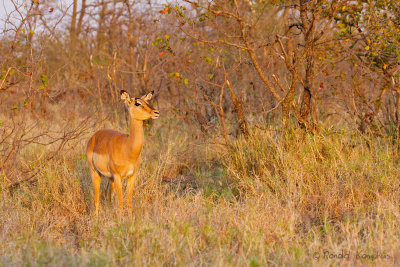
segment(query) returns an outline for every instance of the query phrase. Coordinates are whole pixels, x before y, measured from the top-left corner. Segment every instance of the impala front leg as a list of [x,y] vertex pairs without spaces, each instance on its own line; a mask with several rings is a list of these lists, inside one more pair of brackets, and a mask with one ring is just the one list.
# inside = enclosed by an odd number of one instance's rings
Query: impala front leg
[[136,179],[136,174],[131,175],[133,176],[128,177],[127,186],[127,204],[130,211],[132,212],[132,199],[133,193],[134,183]]
[[123,199],[122,192],[121,177],[119,175],[115,175],[114,178],[114,188],[116,193],[118,197],[118,202],[120,214],[122,212],[123,206]]

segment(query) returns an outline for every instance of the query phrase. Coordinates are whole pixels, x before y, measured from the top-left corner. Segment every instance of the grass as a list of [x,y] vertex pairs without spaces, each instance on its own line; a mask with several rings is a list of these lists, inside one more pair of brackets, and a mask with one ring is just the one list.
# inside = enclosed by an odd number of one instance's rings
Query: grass
[[[35,184],[24,184],[9,192],[5,178],[0,180],[0,265],[74,265],[87,266],[122,265],[202,265],[225,266],[300,265],[387,265],[400,264],[400,213],[399,154],[390,140],[357,135],[351,132],[324,132],[314,136],[295,131],[282,138],[276,133],[258,130],[253,132],[251,138],[234,141],[231,147],[211,144],[216,140],[197,141],[189,130],[175,122],[165,120],[156,123],[147,131],[142,162],[135,188],[132,215],[127,210],[122,217],[118,217],[115,206],[101,197],[99,219],[94,216],[91,183],[85,157],[86,135],[76,140],[60,154],[51,160],[37,165],[38,179]],[[41,153],[40,148],[29,148],[22,154],[25,162]],[[340,259],[341,252],[350,258]]]

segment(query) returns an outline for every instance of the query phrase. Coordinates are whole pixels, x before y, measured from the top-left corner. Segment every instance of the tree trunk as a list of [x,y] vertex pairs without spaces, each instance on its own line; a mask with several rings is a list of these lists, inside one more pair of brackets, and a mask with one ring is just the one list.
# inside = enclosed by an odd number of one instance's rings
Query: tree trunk
[[301,0],[300,3],[300,15],[303,26],[303,30],[305,46],[306,60],[306,65],[304,83],[303,87],[304,87],[301,105],[300,110],[300,115],[303,122],[307,123],[309,120],[311,108],[312,96],[312,91],[314,71],[314,54],[315,50],[314,43],[314,18],[310,24],[307,17],[307,1]]
[[105,0],[102,0],[101,3],[101,9],[99,17],[97,35],[97,48],[98,52],[101,52],[103,50],[104,42],[104,23],[106,15],[107,3]]
[[70,46],[72,47],[75,41],[76,33],[76,26],[77,8],[78,2],[77,0],[73,0],[73,7],[71,20],[70,31]]
[[[128,19],[128,31],[127,36],[128,34],[129,50],[129,61],[131,74],[129,76],[129,87],[133,89],[136,86],[133,86],[134,80],[135,75],[134,74],[136,70],[135,63],[135,48],[134,29],[134,25],[133,16],[130,5],[129,1],[125,1],[125,4],[127,8],[129,18]],[[137,92],[133,92],[131,93],[135,93]]]
[[301,105],[300,111],[300,115],[303,120],[304,121],[308,121],[309,116],[311,108],[311,100],[312,96],[310,88],[307,84],[304,88]]
[[283,129],[287,130],[288,128],[289,130],[290,122],[290,113],[291,105],[295,91],[296,91],[297,79],[298,81],[297,72],[293,70],[292,75],[292,79],[290,88],[285,97],[282,103],[282,117]]
[[241,101],[237,98],[235,93],[232,88],[229,81],[227,80],[226,80],[229,90],[231,94],[231,98],[233,103],[235,107],[235,110],[238,116],[239,126],[239,128],[242,134],[246,137],[250,136],[249,135],[249,133],[248,128],[243,109],[242,101]]
[[79,16],[78,23],[76,29],[76,36],[78,36],[82,31],[82,25],[83,19],[85,15],[86,9],[86,0],[82,0],[81,8]]

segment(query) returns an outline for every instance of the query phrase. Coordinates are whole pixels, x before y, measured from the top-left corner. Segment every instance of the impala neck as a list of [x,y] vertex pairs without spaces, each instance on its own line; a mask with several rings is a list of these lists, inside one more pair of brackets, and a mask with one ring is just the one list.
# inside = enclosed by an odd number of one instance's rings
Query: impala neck
[[143,121],[134,119],[131,115],[130,120],[130,133],[128,139],[128,146],[130,150],[130,154],[135,156],[139,156],[140,152],[141,152],[144,138],[143,127]]

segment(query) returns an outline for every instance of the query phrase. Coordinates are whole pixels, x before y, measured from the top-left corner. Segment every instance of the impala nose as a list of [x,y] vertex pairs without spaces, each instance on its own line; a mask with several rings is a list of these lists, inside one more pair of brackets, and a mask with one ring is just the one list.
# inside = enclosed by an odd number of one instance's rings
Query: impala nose
[[159,117],[159,111],[156,110],[152,112],[154,113],[153,118],[154,119],[155,119]]

